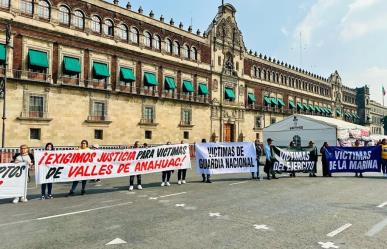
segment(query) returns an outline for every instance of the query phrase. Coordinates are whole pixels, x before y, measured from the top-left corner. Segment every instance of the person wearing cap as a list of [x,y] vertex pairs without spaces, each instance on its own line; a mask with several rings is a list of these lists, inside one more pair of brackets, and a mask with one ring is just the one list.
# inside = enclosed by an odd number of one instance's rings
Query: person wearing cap
[[266,159],[265,168],[264,170],[267,175],[267,179],[269,180],[271,179],[270,176],[271,175],[273,179],[279,179],[275,176],[275,172],[273,170],[272,153],[272,144],[273,140],[270,138],[267,139],[267,143],[265,146],[265,153]]
[[[210,174],[202,174],[202,182],[205,183],[205,182],[208,183],[212,183],[210,179]],[[202,139],[201,143],[202,142],[203,143],[207,143],[206,139]],[[207,175],[207,179],[206,181],[206,177]]]
[[[133,191],[134,187],[134,181],[135,177],[133,174],[131,177],[130,175],[129,184],[129,191]],[[137,181],[137,188],[138,190],[142,190],[141,180],[141,175],[136,175]],[[133,148],[137,148],[141,147],[139,145],[139,141],[136,141],[133,146]]]
[[316,146],[315,146],[313,141],[309,141],[308,149],[309,148],[311,148],[314,153],[314,158],[313,158],[315,163],[312,171],[310,172],[309,177],[316,177],[317,171],[317,150]]

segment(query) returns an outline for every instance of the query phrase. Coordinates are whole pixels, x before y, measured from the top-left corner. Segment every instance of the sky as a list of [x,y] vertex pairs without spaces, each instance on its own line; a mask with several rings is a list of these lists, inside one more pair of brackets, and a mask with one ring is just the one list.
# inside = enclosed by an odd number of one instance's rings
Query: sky
[[[225,0],[225,3],[231,3],[237,10],[236,18],[239,28],[242,32],[246,48],[255,51],[291,64],[327,78],[337,69],[342,78],[343,84],[349,87],[360,87],[366,85],[370,86],[371,98],[382,104],[382,85],[387,89],[387,0],[242,0]],[[215,16],[222,0],[131,0],[132,9],[137,10],[141,6],[147,15],[152,9],[157,19],[162,13],[167,23],[172,17],[177,26],[181,21],[186,29],[191,23],[195,32],[198,28],[203,32],[209,25]],[[121,5],[126,6],[127,1],[120,0]]]

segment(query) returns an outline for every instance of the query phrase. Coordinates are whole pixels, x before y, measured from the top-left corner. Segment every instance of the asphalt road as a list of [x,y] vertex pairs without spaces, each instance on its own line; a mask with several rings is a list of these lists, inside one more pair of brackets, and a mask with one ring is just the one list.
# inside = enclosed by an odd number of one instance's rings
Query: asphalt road
[[[213,184],[201,183],[199,178],[192,169],[187,175],[188,183],[184,185],[177,185],[176,172],[172,176],[172,187],[160,187],[159,183],[161,174],[143,176],[143,190],[131,192],[127,191],[127,182],[125,178],[105,180],[101,183],[88,183],[86,196],[64,197],[70,187],[70,184],[54,184],[55,199],[39,201],[39,190],[33,183],[29,184],[29,203],[10,204],[8,200],[2,200],[0,206],[0,248],[88,248],[137,248],[141,249],[156,248],[292,248],[329,248],[374,249],[387,248],[387,179],[377,175],[367,175],[363,178],[356,178],[351,175],[337,175],[331,178],[311,178],[300,173],[295,179],[283,174],[278,180],[264,181],[251,180],[249,175],[225,175],[213,176]],[[110,242],[121,242],[122,244],[106,245]]]

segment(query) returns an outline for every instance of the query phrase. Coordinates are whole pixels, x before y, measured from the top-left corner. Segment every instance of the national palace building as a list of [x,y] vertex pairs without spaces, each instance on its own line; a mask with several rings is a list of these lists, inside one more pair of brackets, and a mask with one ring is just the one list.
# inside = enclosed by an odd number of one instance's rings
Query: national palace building
[[[101,145],[132,144],[135,140],[154,144],[170,142],[178,143],[182,140],[192,143],[205,138],[209,141],[252,141],[257,138],[262,139],[262,129],[294,113],[321,115],[363,124],[371,124],[369,90],[366,86],[355,89],[344,87],[337,71],[325,78],[270,57],[253,52],[244,45],[242,33],[235,19],[236,8],[229,4],[221,5],[205,33],[154,15],[153,11],[146,13],[141,9],[132,10],[130,4],[123,8],[115,0],[113,4],[100,0],[0,0],[0,77],[7,76],[6,93],[6,146],[17,146],[24,143],[37,147],[47,142],[52,142],[56,145],[77,145],[82,138]],[[7,22],[11,27],[10,47],[5,46]]]

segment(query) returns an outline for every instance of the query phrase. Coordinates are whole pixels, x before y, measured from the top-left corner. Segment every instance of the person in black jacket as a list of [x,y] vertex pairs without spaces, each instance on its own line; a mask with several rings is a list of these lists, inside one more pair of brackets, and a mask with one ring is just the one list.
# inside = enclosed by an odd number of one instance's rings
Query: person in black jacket
[[328,166],[325,156],[326,154],[326,148],[329,146],[327,142],[324,142],[323,146],[321,147],[320,152],[322,156],[321,161],[322,161],[323,177],[330,177],[333,176],[329,173]]
[[252,179],[257,179],[259,180],[259,172],[260,162],[260,158],[262,154],[262,148],[258,139],[255,140],[256,157],[257,165],[257,169],[256,178],[255,178],[255,174],[254,172],[250,173],[252,174]]

